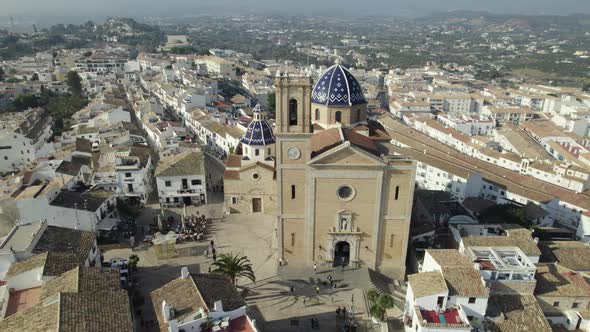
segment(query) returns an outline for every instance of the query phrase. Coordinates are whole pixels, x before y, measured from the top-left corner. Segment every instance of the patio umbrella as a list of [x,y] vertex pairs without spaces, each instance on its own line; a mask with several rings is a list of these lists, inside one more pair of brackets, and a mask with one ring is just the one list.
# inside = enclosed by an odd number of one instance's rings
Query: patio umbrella
[[157,215],[157,220],[158,228],[162,233],[163,231],[163,227],[162,218],[160,214]]

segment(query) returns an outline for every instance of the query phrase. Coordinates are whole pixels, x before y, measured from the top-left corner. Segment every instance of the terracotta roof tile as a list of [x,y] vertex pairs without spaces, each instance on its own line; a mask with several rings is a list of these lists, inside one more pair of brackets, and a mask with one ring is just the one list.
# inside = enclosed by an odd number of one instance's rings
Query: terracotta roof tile
[[447,294],[448,288],[446,282],[442,275],[439,271],[434,271],[430,272],[425,272],[408,275],[408,281],[412,289],[415,298],[431,295],[443,293]]

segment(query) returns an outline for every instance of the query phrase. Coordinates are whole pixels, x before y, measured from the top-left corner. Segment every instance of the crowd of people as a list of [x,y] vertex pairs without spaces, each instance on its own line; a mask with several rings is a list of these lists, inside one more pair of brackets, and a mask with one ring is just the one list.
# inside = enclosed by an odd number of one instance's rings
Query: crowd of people
[[180,223],[175,231],[178,235],[178,242],[187,241],[197,241],[201,239],[206,234],[208,222],[204,215],[188,215],[190,216],[183,217],[184,221]]

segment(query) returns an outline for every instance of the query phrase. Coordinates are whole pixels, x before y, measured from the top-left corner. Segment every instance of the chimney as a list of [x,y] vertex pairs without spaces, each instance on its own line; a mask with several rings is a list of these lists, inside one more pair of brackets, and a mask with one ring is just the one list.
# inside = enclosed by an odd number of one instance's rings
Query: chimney
[[170,308],[168,304],[167,304],[165,300],[162,303],[162,313],[164,318],[164,322],[168,323],[171,318],[170,312]]
[[186,266],[181,268],[181,277],[184,279],[188,277],[189,276],[189,272],[187,267]]
[[220,300],[214,302],[214,311],[217,312],[223,312],[223,308],[222,301]]

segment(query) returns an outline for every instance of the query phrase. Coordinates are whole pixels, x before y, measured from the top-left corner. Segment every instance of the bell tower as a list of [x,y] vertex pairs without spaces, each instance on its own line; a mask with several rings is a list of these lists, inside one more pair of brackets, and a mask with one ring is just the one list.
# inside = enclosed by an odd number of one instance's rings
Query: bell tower
[[278,72],[275,80],[276,94],[276,123],[275,134],[305,134],[312,133],[311,112],[311,78],[307,76],[292,76],[288,74],[282,75]]

